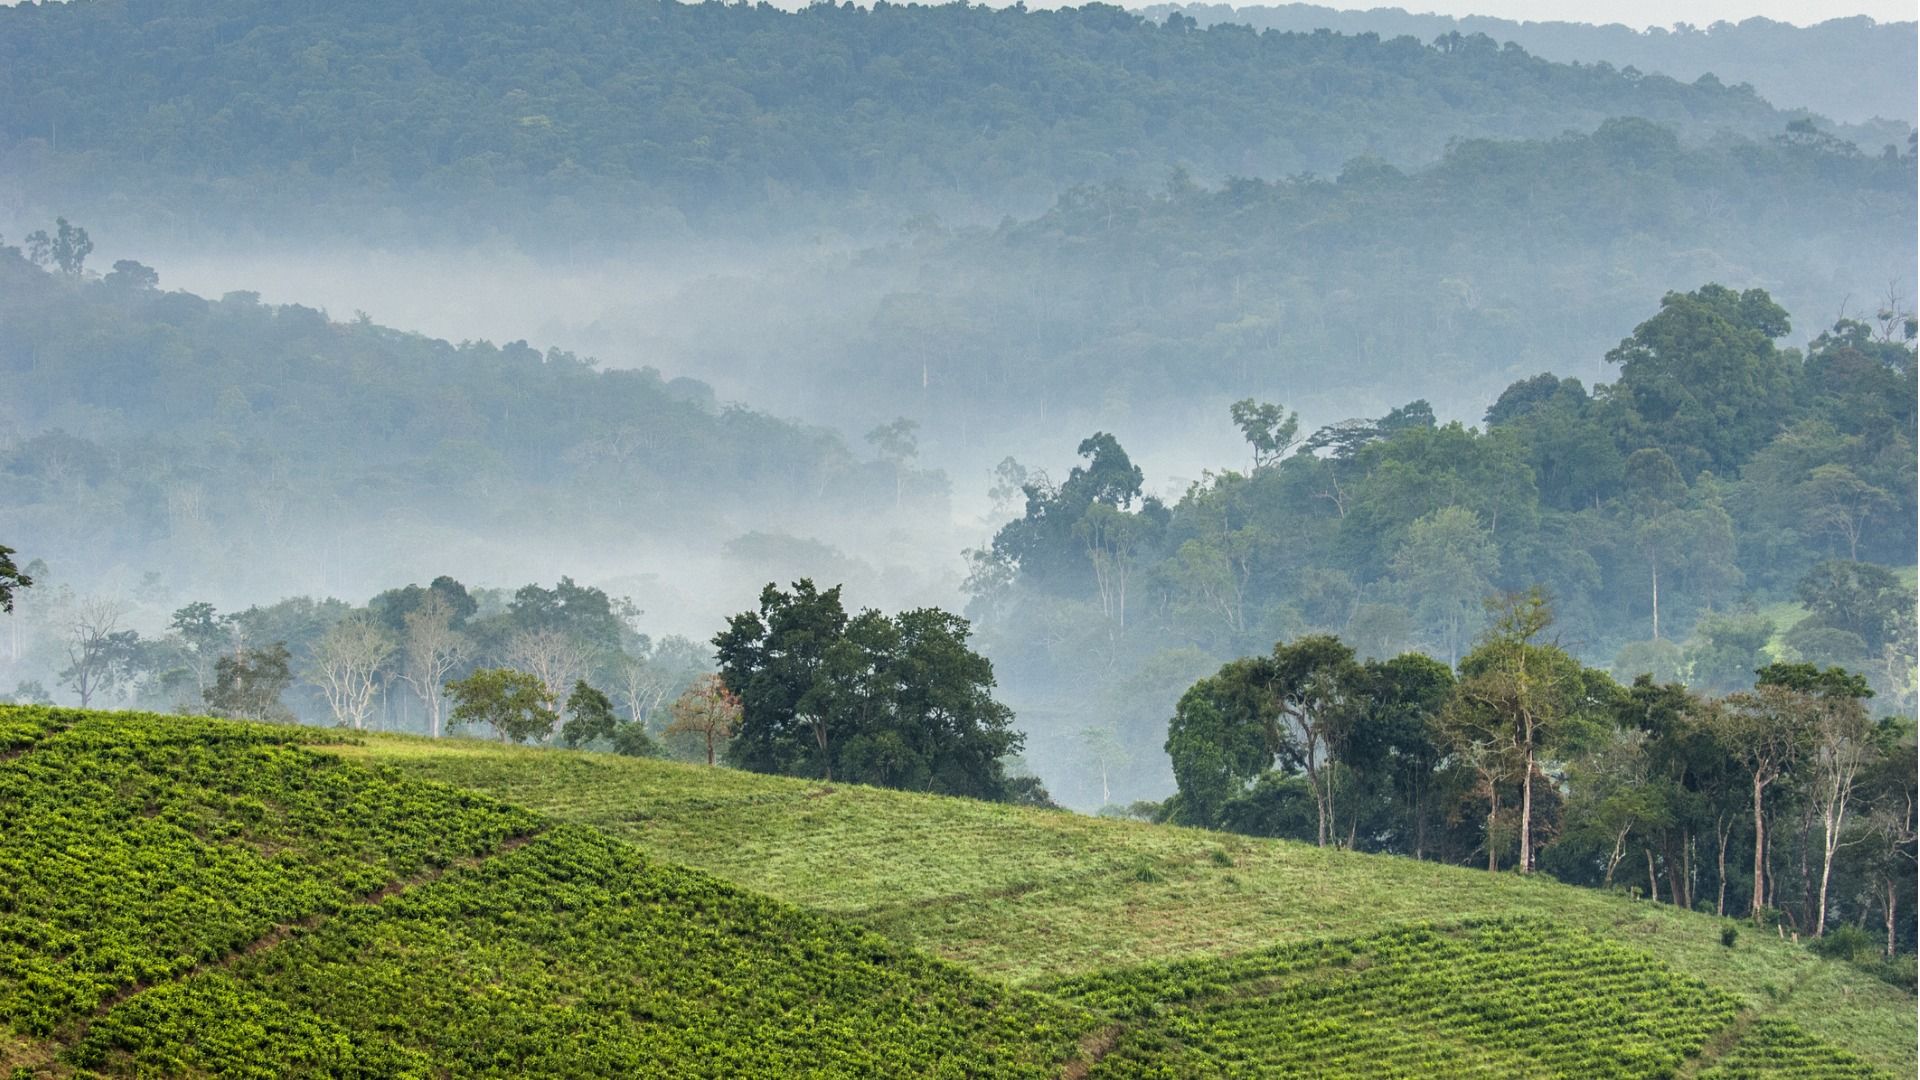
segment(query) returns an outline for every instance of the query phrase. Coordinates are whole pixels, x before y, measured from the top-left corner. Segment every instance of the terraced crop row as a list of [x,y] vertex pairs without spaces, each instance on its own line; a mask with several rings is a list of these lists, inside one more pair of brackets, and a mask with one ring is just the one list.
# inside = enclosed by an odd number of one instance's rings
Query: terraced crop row
[[79,1065],[113,1073],[247,1075],[770,1077],[790,1076],[1052,1077],[1090,1021],[1083,1011],[981,981],[956,967],[909,953],[877,937],[738,890],[700,873],[652,863],[630,847],[582,827],[560,827],[509,853],[373,905],[345,911],[314,932],[210,973],[140,995],[95,1024],[73,1057]]
[[1093,1020],[1084,1010],[996,984],[878,937],[690,870],[654,863],[636,849],[586,826],[564,826],[480,796],[301,746],[337,737],[324,732],[179,717],[0,708],[0,738],[20,748],[0,764],[0,1075],[417,1076],[852,1076],[1053,1077]]
[[535,816],[450,787],[396,778],[295,747],[321,733],[180,717],[11,708],[0,711],[6,732],[38,732],[31,748],[0,763],[0,1022],[22,1034],[43,1035],[139,985],[167,979],[243,947],[278,927],[333,909],[422,869],[493,850],[505,838],[533,827]]
[[1543,917],[1659,959],[1680,974],[1701,980],[1755,1014],[1776,1017],[1899,1076],[1915,1072],[1913,996],[1786,940],[1743,933],[1734,949],[1720,944],[1727,922],[1663,904],[1631,901],[1542,879],[1327,850],[1304,845],[906,793],[595,754],[573,754],[470,741],[370,736],[362,743],[332,751],[478,790],[547,814],[600,827],[667,861],[700,867],[746,888],[857,921],[903,944],[927,950],[983,972],[1035,987],[1104,969],[1264,951],[1272,946],[1369,935],[1384,926],[1426,919],[1452,926],[1490,918]]
[[1670,1078],[1739,1012],[1733,999],[1642,954],[1546,921],[1490,920],[1452,929],[1412,927],[1355,940],[1285,947],[1225,960],[1188,962],[1067,980],[1054,992],[1115,1020],[1120,1035],[1090,1075],[1109,1078],[1394,1076]]
[[1731,1051],[1698,1075],[1698,1080],[1872,1080],[1885,1075],[1856,1057],[1810,1036],[1790,1024],[1765,1019],[1754,1022]]

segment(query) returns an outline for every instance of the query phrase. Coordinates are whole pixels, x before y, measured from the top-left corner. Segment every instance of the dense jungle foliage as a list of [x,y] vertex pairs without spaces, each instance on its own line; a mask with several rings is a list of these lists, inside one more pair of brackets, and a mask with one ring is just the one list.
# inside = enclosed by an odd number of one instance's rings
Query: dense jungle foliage
[[[1181,691],[1222,662],[1315,632],[1341,635],[1363,657],[1385,659],[1416,648],[1452,667],[1484,629],[1487,595],[1542,586],[1553,599],[1556,638],[1577,656],[1628,681],[1642,673],[1716,692],[1750,687],[1754,670],[1777,658],[1841,666],[1869,677],[1879,710],[1910,713],[1914,703],[1913,577],[1915,491],[1913,320],[1897,310],[1875,324],[1847,318],[1824,330],[1804,351],[1777,345],[1791,321],[1764,291],[1709,287],[1672,295],[1606,357],[1617,378],[1591,386],[1547,373],[1513,383],[1487,411],[1484,425],[1439,422],[1424,402],[1307,432],[1284,407],[1244,402],[1231,412],[1248,441],[1249,458],[1204,477],[1171,502],[1147,494],[1146,477],[1110,432],[1079,442],[1080,463],[1062,475],[1008,465],[1008,476],[1025,476],[1023,512],[974,555],[972,616],[1028,724],[1029,745],[1067,754],[1081,733],[1048,718],[1092,716],[1129,754],[1119,801],[1162,782],[1161,760],[1144,753]],[[1052,775],[1054,790],[1079,803],[1092,779],[1084,773],[1078,787]]]

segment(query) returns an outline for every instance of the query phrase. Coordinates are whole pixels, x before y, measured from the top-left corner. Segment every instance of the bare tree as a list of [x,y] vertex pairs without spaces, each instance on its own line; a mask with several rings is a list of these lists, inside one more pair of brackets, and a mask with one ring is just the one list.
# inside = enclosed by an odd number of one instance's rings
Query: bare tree
[[337,623],[322,637],[316,649],[311,676],[324,692],[337,723],[358,730],[363,730],[377,684],[378,672],[396,647],[386,631],[365,614],[356,614]]
[[87,597],[80,599],[69,619],[64,644],[68,665],[60,674],[61,680],[77,692],[81,709],[91,707],[94,696],[117,685],[125,670],[126,648],[131,643],[132,631],[119,631],[119,625],[126,612],[126,605],[118,599],[105,597]]
[[541,680],[553,701],[565,701],[575,683],[585,677],[589,664],[589,656],[586,650],[564,632],[553,628],[543,628],[538,630],[520,631],[509,640],[504,655],[510,666],[534,675]]
[[1810,756],[1811,802],[1822,820],[1822,862],[1814,931],[1816,936],[1824,934],[1833,864],[1840,847],[1856,782],[1871,753],[1871,723],[1859,699],[1830,697],[1822,701],[1814,726]]
[[467,656],[468,644],[464,636],[451,626],[455,612],[442,596],[430,591],[419,607],[403,616],[406,628],[405,662],[400,675],[420,698],[428,714],[430,736],[440,737],[444,702],[444,682],[447,675]]
[[625,657],[618,667],[619,690],[631,721],[645,725],[654,712],[661,707],[671,693],[677,680],[676,675],[650,659],[643,657]]

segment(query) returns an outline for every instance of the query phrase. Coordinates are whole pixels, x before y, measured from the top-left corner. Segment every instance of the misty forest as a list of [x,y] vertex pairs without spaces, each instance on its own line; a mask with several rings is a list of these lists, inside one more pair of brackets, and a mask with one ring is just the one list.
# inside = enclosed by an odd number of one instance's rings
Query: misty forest
[[1916,32],[1866,16],[1645,26],[1281,4],[1054,7],[630,0],[288,5],[255,0],[34,0],[0,7],[0,1067],[11,1076],[1901,1076],[1916,1068],[1920,474]]

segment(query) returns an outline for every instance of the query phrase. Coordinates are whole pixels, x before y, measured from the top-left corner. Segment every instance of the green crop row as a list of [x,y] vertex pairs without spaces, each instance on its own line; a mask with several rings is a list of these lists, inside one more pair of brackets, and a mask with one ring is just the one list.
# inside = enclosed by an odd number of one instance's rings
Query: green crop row
[[630,847],[583,827],[561,826],[510,852],[373,904],[345,910],[313,931],[224,967],[136,996],[96,1022],[71,1057],[82,1067],[116,1073],[248,1076],[1053,1077],[1092,1018],[1078,1009],[980,980],[955,966],[903,950],[879,937],[728,886],[703,873],[654,863]]
[[1883,1074],[1851,1054],[1809,1036],[1790,1024],[1763,1019],[1755,1022],[1746,1032],[1732,1051],[1717,1061],[1713,1067],[1699,1074],[1700,1080],[1873,1080]]
[[1419,1076],[1668,1078],[1734,1020],[1738,1010],[1734,999],[1637,952],[1545,920],[1486,920],[1448,929],[1414,925],[1363,938],[1282,947],[1228,959],[1191,961],[1077,978],[1055,985],[1056,993],[1119,1022],[1122,1034],[1091,1075],[1132,1080],[1200,1076],[1257,1077]]
[[297,745],[327,738],[323,732],[195,718],[0,707],[1,739],[24,733],[31,745],[0,763],[0,1021],[21,1034],[44,1035],[138,986],[166,980],[232,953],[278,928],[333,910],[407,876],[496,849],[504,839],[536,827],[535,816],[469,793],[348,764]]

